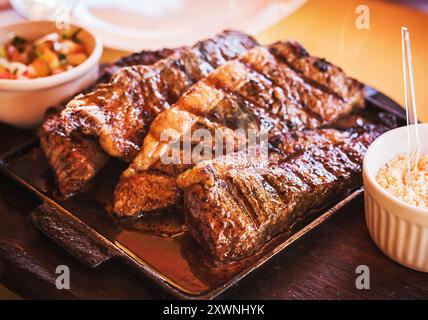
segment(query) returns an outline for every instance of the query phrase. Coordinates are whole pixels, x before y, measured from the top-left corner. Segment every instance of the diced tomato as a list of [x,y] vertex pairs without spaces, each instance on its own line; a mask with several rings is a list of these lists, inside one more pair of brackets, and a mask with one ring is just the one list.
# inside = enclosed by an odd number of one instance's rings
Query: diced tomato
[[22,52],[19,51],[16,47],[11,44],[7,44],[6,47],[6,53],[9,61],[14,62],[19,62],[24,64],[28,64],[29,60],[28,53],[26,50]]
[[26,75],[30,78],[44,77],[50,75],[50,69],[47,63],[41,59],[37,58],[29,65],[28,70]]
[[75,66],[79,65],[84,62],[87,58],[87,56],[85,53],[79,52],[81,53],[77,53],[69,54],[67,56],[67,60],[70,65]]
[[53,51],[54,49],[53,41],[48,40],[38,44],[37,45],[36,47],[38,51],[42,54],[46,52],[47,51]]
[[15,78],[14,74],[9,71],[9,70],[5,68],[0,66],[0,79],[15,79]]

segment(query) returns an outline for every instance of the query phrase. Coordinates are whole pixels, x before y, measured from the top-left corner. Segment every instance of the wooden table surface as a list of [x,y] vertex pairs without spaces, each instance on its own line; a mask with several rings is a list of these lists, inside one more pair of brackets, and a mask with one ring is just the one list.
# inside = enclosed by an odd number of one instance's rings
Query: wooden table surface
[[[370,238],[364,220],[363,199],[359,198],[326,223],[284,252],[275,257],[270,263],[229,293],[229,298],[240,299],[359,299],[363,298],[382,299],[404,298],[409,299],[428,298],[428,274],[410,270],[395,263],[383,255],[376,247]],[[415,63],[417,94],[421,119],[428,122],[428,92],[425,88],[428,63],[425,58],[428,52],[428,16],[420,12],[379,1],[365,1],[370,10],[371,26],[369,30],[359,30],[355,28],[355,7],[361,2],[328,0],[309,2],[291,16],[259,36],[262,41],[269,42],[288,37],[299,39],[313,54],[324,56],[342,67],[350,74],[378,88],[398,101],[402,101],[402,86],[399,26],[408,25],[412,35],[412,46]],[[37,199],[24,189],[4,176],[0,175],[0,284],[0,298],[158,298],[162,295],[127,266],[114,261],[94,270],[89,269],[71,257],[32,226],[28,220],[28,215],[39,203]],[[0,154],[30,137],[32,132],[15,129],[0,124]],[[56,278],[55,269],[59,265],[70,266],[71,290],[57,290],[54,283]],[[370,270],[370,290],[358,290],[355,285],[357,265],[367,265]],[[107,50],[103,60],[111,60],[123,53]]]

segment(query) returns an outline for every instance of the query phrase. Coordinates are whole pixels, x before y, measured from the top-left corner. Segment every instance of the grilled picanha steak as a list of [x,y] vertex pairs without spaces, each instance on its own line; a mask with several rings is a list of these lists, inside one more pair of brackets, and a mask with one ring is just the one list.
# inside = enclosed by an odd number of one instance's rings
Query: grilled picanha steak
[[178,185],[183,190],[186,222],[190,233],[209,257],[215,262],[228,263],[240,260],[250,256],[261,250],[264,245],[277,235],[292,230],[293,226],[313,210],[320,209],[330,202],[361,184],[361,167],[363,156],[369,144],[380,134],[381,130],[373,129],[362,133],[355,130],[340,131],[336,129],[318,129],[310,131],[291,132],[285,139],[283,152],[270,154],[263,162],[255,153],[249,155],[246,150],[200,163],[177,178]]
[[235,58],[256,45],[256,41],[250,36],[234,31],[226,31],[211,39],[200,41],[191,48],[185,49],[151,66],[136,66],[126,67],[115,73],[109,83],[100,85],[93,92],[77,96],[69,102],[61,114],[62,126],[67,134],[77,131],[97,137],[103,149],[112,156],[121,158],[125,160],[132,160],[139,150],[150,124],[157,114],[168,108],[180,97],[183,92],[196,82],[227,61]]
[[[62,130],[60,118],[60,113],[63,109],[63,105],[51,108],[47,111],[44,122],[38,131],[41,147],[53,170],[60,194],[65,198],[77,192],[93,178],[96,174],[104,165],[108,159],[108,155],[103,151],[94,137],[87,136],[78,131],[68,134]],[[112,64],[105,66],[100,76],[95,85],[85,90],[87,92],[94,89],[96,84],[104,83],[110,81],[113,74],[123,67],[134,65],[150,65],[180,50],[180,49],[164,49],[157,51],[142,51],[120,59]]]
[[297,42],[293,41],[282,42],[280,41],[269,46],[270,51],[277,57],[287,64],[302,76],[306,81],[311,82],[316,86],[323,87],[323,89],[328,91],[356,106],[364,106],[364,100],[363,84],[352,78],[346,76],[342,69],[321,58],[310,56],[304,47]]
[[[363,86],[357,81],[346,76],[341,69],[321,59],[305,55],[300,59],[295,58],[285,62],[284,53],[290,51],[289,56],[295,53],[290,49],[299,46],[293,42],[280,42],[268,48],[258,47],[252,49],[237,60],[228,62],[197,83],[183,95],[173,107],[163,112],[154,120],[146,137],[141,151],[127,170],[123,174],[115,192],[114,210],[117,215],[124,216],[164,209],[177,203],[180,198],[180,193],[175,183],[175,177],[186,169],[194,165],[197,161],[187,165],[183,163],[164,165],[161,160],[163,155],[169,152],[169,141],[162,141],[161,137],[165,130],[174,130],[177,139],[182,139],[185,133],[201,127],[213,130],[222,127],[227,135],[233,135],[233,129],[259,129],[269,130],[268,138],[273,147],[282,139],[285,132],[329,125],[342,115],[350,112],[353,107],[360,107],[364,106],[363,95]],[[326,66],[322,69],[309,67],[322,62]],[[152,183],[163,174],[163,178]]]

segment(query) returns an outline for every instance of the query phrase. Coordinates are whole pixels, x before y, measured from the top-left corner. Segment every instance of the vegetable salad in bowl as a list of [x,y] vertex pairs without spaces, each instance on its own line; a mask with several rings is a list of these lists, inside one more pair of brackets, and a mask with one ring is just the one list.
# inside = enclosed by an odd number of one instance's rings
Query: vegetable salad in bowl
[[54,32],[41,37],[33,41],[31,41],[22,36],[11,34],[8,42],[0,46],[0,79],[31,79],[45,77],[63,72],[71,69],[79,65],[88,58],[88,52],[84,45],[79,39],[79,34],[82,30],[80,28],[74,31],[63,31],[62,33]]

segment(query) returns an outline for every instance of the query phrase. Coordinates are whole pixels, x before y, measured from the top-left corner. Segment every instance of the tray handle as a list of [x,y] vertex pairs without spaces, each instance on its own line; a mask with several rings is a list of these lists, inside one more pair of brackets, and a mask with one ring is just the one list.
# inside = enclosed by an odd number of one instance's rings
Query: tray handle
[[50,238],[62,247],[73,256],[80,261],[88,266],[93,268],[105,262],[111,258],[120,255],[120,251],[106,239],[84,223],[63,209],[47,203],[43,203],[30,214],[29,218],[32,223]]
[[390,98],[379,91],[367,85],[365,87],[365,98],[368,102],[376,107],[389,112],[395,115],[401,119],[406,119],[406,114],[405,109],[396,102]]

